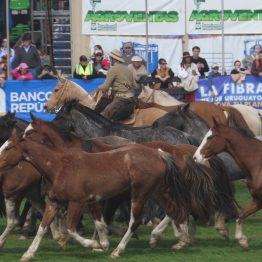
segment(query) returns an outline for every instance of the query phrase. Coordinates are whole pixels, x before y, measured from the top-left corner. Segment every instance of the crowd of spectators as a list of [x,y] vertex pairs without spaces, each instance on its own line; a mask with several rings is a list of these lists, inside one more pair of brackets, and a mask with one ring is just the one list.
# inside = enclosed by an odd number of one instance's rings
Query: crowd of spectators
[[[213,64],[210,68],[205,58],[200,56],[200,49],[197,45],[192,48],[192,55],[188,52],[184,52],[181,58],[180,66],[176,77],[171,67],[169,67],[165,58],[158,59],[158,66],[150,75],[146,68],[146,61],[136,53],[132,42],[125,42],[119,50],[125,63],[132,73],[134,79],[137,83],[138,87],[145,82],[145,79],[150,79],[149,81],[155,89],[161,89],[171,93],[174,88],[182,88],[188,92],[194,92],[198,87],[198,79],[208,77],[208,83],[212,96],[216,96],[212,89],[212,82],[215,77],[221,76],[218,64]],[[49,64],[49,57],[44,53],[38,50],[32,43],[30,34],[24,34],[21,45],[15,50],[11,48],[7,51],[7,39],[2,40],[0,51],[0,85],[3,86],[7,77],[7,70],[6,65],[8,52],[9,52],[10,64],[12,68],[11,72],[13,79],[17,80],[48,79],[56,79],[57,71]],[[73,73],[74,78],[89,80],[95,78],[106,77],[108,71],[111,65],[110,58],[105,54],[101,45],[95,45],[92,55],[88,57],[82,54],[79,59],[79,63],[75,67]],[[236,60],[230,73],[232,81],[238,83],[242,83],[247,75],[251,74],[257,76],[262,76],[262,53],[260,44],[255,44],[253,54],[246,56],[242,61]],[[182,98],[181,94],[174,97],[178,99]],[[174,80],[177,76],[181,80]]]

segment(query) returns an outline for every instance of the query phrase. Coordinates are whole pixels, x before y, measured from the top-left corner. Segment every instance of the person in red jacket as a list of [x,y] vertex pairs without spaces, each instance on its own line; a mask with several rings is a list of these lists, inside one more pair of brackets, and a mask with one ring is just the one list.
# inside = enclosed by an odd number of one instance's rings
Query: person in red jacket
[[34,79],[33,74],[29,71],[28,70],[28,65],[25,63],[20,63],[18,67],[12,70],[12,75],[14,80],[32,80]]

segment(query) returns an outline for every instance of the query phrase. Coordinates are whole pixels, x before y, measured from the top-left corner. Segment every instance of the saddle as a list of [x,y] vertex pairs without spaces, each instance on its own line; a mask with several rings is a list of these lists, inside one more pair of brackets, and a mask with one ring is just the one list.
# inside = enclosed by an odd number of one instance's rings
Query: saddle
[[137,115],[140,109],[135,109],[133,113],[134,114],[132,114],[126,119],[120,121],[120,123],[128,125],[133,125],[135,123]]

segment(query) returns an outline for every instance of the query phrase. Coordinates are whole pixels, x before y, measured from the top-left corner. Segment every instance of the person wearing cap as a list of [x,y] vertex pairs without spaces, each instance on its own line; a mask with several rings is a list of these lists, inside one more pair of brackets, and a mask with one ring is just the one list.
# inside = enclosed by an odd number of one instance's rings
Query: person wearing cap
[[96,77],[96,71],[94,70],[94,66],[93,61],[88,63],[88,60],[86,56],[85,55],[81,55],[79,58],[79,62],[76,66],[73,75],[73,77],[79,79],[88,80],[92,79]]
[[159,68],[157,68],[151,73],[151,77],[156,79],[160,81],[156,83],[155,82],[154,88],[157,89],[163,89],[164,91],[168,91],[168,87],[171,87],[169,86],[173,84],[167,81],[174,77],[174,73],[171,68],[167,66],[167,63],[165,59],[164,58],[160,58],[158,62],[159,66]]
[[192,51],[193,55],[191,56],[192,62],[193,63],[197,65],[198,71],[200,74],[200,78],[205,78],[205,73],[209,71],[209,67],[207,63],[206,59],[203,58],[199,56],[200,52],[200,47],[196,46],[195,45],[192,49]]
[[110,52],[109,56],[111,62],[111,66],[108,71],[105,82],[97,89],[105,93],[111,88],[112,90],[112,95],[113,99],[111,103],[106,106],[101,113],[105,117],[114,121],[119,121],[128,117],[133,113],[135,105],[134,95],[132,91],[133,88],[136,87],[136,83],[134,79],[131,70],[127,66],[120,51],[115,49]]
[[208,83],[209,91],[211,92],[211,96],[215,97],[214,96],[216,95],[212,87],[213,82],[213,78],[221,76],[221,73],[219,71],[219,66],[217,64],[213,64],[211,68],[211,72],[209,72],[208,77]]
[[37,69],[37,79],[41,80],[52,79],[56,79],[57,77],[56,78],[57,73],[56,69],[51,66],[48,62],[45,62],[41,67]]
[[107,72],[110,66],[110,62],[109,60],[104,58],[103,55],[103,54],[100,50],[96,50],[94,53],[94,57],[93,59],[94,69],[96,72],[97,77],[106,77]]
[[[5,62],[6,64],[7,58],[7,40],[5,37],[2,41],[2,45],[0,49],[0,62]],[[13,63],[15,57],[15,53],[14,49],[10,48],[9,51],[10,59],[10,63]]]
[[36,47],[32,45],[31,38],[31,34],[25,34],[22,39],[22,45],[15,50],[15,65],[18,67],[20,63],[26,63],[28,66],[28,71],[29,71],[34,75],[32,76],[36,77],[36,69],[41,66],[41,62],[40,57],[38,51]]
[[[183,52],[182,62],[181,62],[179,71],[178,72],[178,76],[181,80],[181,82],[180,86],[184,88],[187,92],[192,92],[198,89],[198,82],[200,75],[198,68],[196,64],[192,62],[192,57],[191,57],[189,52]],[[186,98],[186,100],[194,100],[194,96],[193,94],[188,96],[184,98]]]
[[12,73],[11,71],[14,80],[32,80],[34,79],[33,75],[28,69],[28,65],[25,63],[20,63],[18,67],[12,70]]

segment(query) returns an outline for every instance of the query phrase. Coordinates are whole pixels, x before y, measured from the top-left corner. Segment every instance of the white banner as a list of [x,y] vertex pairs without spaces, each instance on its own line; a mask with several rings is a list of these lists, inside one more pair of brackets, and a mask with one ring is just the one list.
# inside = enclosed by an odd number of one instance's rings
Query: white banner
[[[141,0],[89,0],[91,1],[82,0],[82,33],[90,35],[146,35],[146,16],[145,1]],[[148,11],[149,31],[149,35],[183,35],[185,32],[184,20],[185,22],[184,1],[178,0],[164,0],[158,1],[152,0],[148,0]]]
[[[224,29],[225,34],[261,34],[262,20],[262,0],[254,0],[250,1],[244,0],[224,0]],[[212,0],[187,0],[187,15],[188,19],[187,23],[188,27],[187,34],[221,34],[222,25],[221,20],[221,1],[219,0],[216,1]]]
[[[174,72],[178,70],[179,63],[181,62],[182,50],[182,43],[181,39],[170,38],[170,39],[165,38],[149,37],[149,44],[148,48],[149,54],[149,72],[151,73],[158,65],[158,61],[160,58],[164,58],[168,61],[168,66],[172,68]],[[107,55],[111,50],[116,49],[121,50],[123,43],[130,41],[133,43],[134,50],[136,54],[140,55],[142,57],[146,60],[146,54],[145,37],[124,37],[116,36],[118,37],[108,36],[91,36],[90,41],[91,47],[99,43],[103,48]],[[90,49],[91,53],[94,51]]]

